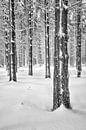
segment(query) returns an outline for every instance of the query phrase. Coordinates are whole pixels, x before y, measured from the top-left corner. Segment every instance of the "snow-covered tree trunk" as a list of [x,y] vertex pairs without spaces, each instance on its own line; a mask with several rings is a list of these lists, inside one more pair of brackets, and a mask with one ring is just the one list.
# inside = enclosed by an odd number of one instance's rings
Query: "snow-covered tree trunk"
[[68,57],[69,59],[67,46],[68,40],[68,32],[67,27],[68,13],[68,0],[64,0],[63,3],[62,19],[62,25],[63,33],[62,48],[62,73],[61,78],[62,76],[62,82],[61,80],[62,84],[62,101],[63,105],[67,108],[70,108],[70,99],[69,88],[68,84],[69,82],[68,67]]
[[29,26],[28,24],[29,28],[29,75],[33,75],[33,64],[32,60],[33,62],[32,57],[32,44],[33,30],[33,0],[30,0],[29,3],[29,10],[28,8],[29,12],[29,15],[28,13],[29,17]]
[[67,32],[68,34],[67,25],[68,8],[68,0],[63,0],[65,1],[59,0],[55,0],[55,7],[56,5],[55,10],[55,37],[54,54],[54,82],[53,99],[53,110],[54,110],[60,106],[62,102],[63,104],[66,108],[71,108],[70,103],[70,98],[68,84],[69,79],[68,72],[68,54],[67,45],[68,39]]
[[45,69],[46,67],[45,71],[46,75],[45,73],[45,78],[50,78],[50,58],[49,45],[49,8],[48,10],[49,6],[48,8],[49,4],[48,6],[48,0],[45,0]]
[[11,70],[12,74],[12,80],[14,81],[18,80],[16,78],[16,49],[15,36],[15,19],[14,6],[14,0],[11,0],[11,6],[12,12],[11,10],[12,22],[12,31],[11,36],[12,34],[11,41],[11,62],[12,72]]
[[54,50],[54,79],[53,84],[54,82],[53,87],[54,85],[53,90],[53,110],[57,109],[61,104],[61,95],[60,80],[60,71],[59,56],[59,43],[60,45],[59,37],[59,33],[60,25],[59,27],[60,23],[60,11],[59,0],[55,0],[55,35]]
[[[77,39],[76,52],[76,63],[77,73],[77,77],[80,77],[81,75],[81,3],[78,5],[77,14]],[[81,2],[82,2],[82,0],[76,0]]]

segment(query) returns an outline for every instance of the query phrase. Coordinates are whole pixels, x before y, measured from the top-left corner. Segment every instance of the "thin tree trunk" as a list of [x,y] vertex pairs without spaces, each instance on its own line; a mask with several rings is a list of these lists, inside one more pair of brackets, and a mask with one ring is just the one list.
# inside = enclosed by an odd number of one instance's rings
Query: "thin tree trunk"
[[33,59],[32,54],[32,44],[33,30],[33,20],[32,22],[33,18],[32,20],[33,16],[33,1],[31,0],[29,2],[29,75],[33,75],[33,64],[32,60],[33,62],[32,57]]
[[[11,68],[11,27],[9,25],[9,81],[13,80],[12,79]],[[11,23],[11,16],[10,11],[11,7],[10,9],[11,4],[10,0],[9,1],[9,23]]]
[[53,110],[57,109],[61,104],[61,96],[60,81],[60,70],[59,67],[60,69],[59,58],[59,41],[60,43],[59,38],[59,31],[60,27],[59,29],[60,19],[60,11],[59,4],[59,0],[55,0],[55,35],[54,50],[54,79],[53,84],[54,82],[53,87],[54,85],[53,90]]
[[86,64],[86,39],[85,41],[85,66]]
[[[81,77],[81,25],[80,27],[81,23],[81,8],[80,10],[81,6],[81,3],[80,3],[77,10],[77,40],[76,53],[76,63],[77,73],[77,77]],[[76,0],[81,2],[83,1],[81,0]]]
[[[42,54],[41,49],[41,41],[39,37],[38,46],[38,63],[41,67],[42,63],[42,55],[41,52]],[[40,33],[39,36],[40,38]]]
[[5,58],[6,70],[8,70],[8,47],[9,43],[8,38],[8,31],[6,29],[4,32],[5,44]]
[[25,66],[25,47],[23,45],[23,66]]
[[16,78],[16,49],[15,36],[15,20],[14,7],[14,0],[11,0],[12,16],[12,33],[11,46],[11,58],[12,62],[11,60],[12,68],[12,80],[14,81],[18,80]]
[[50,58],[49,45],[49,12],[48,7],[49,9],[48,5],[49,7],[48,2],[48,0],[45,0],[45,66],[46,70],[45,68],[46,71],[45,78],[50,78]]
[[8,63],[8,44],[9,44],[6,40],[5,47],[5,59],[6,69],[8,72],[8,66],[9,68]]

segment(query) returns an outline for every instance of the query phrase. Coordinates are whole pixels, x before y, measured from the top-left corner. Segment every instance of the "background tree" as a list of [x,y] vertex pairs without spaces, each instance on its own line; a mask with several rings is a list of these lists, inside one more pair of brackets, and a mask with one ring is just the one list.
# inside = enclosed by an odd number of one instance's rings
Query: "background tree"
[[45,78],[50,78],[50,52],[49,48],[50,50],[49,45],[49,5],[48,0],[45,0],[45,66],[46,70],[45,68],[46,71]]
[[33,75],[33,67],[32,54],[33,56],[32,51],[32,47],[33,33],[33,0],[30,0],[29,3],[29,13],[28,11],[29,15],[29,24],[28,22],[29,26],[28,24],[29,30],[29,36],[28,34],[29,38],[29,75]]
[[81,6],[82,0],[76,0],[81,2],[80,3],[78,6],[77,13],[77,40],[76,53],[76,63],[77,73],[77,77],[80,77],[81,75]]
[[15,9],[14,4],[14,0],[11,0],[11,5],[12,13],[11,11],[12,21],[12,32],[11,36],[12,34],[11,41],[11,63],[12,71],[11,69],[12,75],[12,80],[14,81],[18,80],[16,78],[16,49],[15,36],[15,18],[14,7]]

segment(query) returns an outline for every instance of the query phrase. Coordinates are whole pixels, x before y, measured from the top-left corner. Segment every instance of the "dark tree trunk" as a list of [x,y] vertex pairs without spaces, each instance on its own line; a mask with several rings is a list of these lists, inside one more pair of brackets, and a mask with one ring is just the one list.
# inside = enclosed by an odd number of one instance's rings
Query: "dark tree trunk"
[[54,51],[54,79],[53,84],[54,82],[53,86],[54,84],[53,91],[53,110],[57,109],[61,104],[61,96],[60,81],[60,69],[59,66],[60,68],[59,61],[59,41],[60,43],[59,38],[59,31],[60,27],[59,29],[60,19],[60,11],[59,4],[59,0],[55,0],[55,36]]
[[[76,63],[77,73],[77,77],[81,77],[81,8],[80,10],[81,6],[81,3],[80,3],[77,10],[77,40],[76,53]],[[76,0],[81,2],[83,1],[81,0]]]
[[12,69],[12,80],[14,81],[18,80],[16,78],[16,49],[15,36],[15,20],[14,7],[14,0],[11,0],[12,16],[12,32],[11,36],[12,34],[11,45],[11,63],[12,67],[11,65]]
[[85,66],[86,64],[86,39],[85,41]]
[[48,10],[49,6],[48,8],[49,4],[48,6],[48,0],[45,0],[45,66],[46,70],[45,68],[46,71],[45,78],[50,78],[50,58],[49,45],[49,8]]
[[62,91],[63,89],[62,96],[62,101],[64,105],[66,108],[70,108],[70,97],[68,85],[69,81],[68,68],[68,57],[69,59],[67,46],[68,40],[68,34],[67,25],[68,13],[68,9],[64,8],[68,6],[68,0],[65,0],[63,1],[65,6],[63,6],[62,20],[63,34],[64,34],[62,44]]
[[68,9],[64,7],[67,7],[68,5],[68,0],[64,0],[62,3],[62,0],[55,0],[55,6],[56,4],[55,11],[55,37],[54,54],[54,83],[53,100],[53,110],[54,110],[60,106],[62,102],[63,104],[66,108],[71,108],[70,103],[70,98],[68,84],[69,79],[68,74],[68,55],[67,44],[68,40],[67,31],[67,21]]
[[[11,68],[11,27],[9,25],[9,81],[13,80],[12,79]],[[10,4],[11,4],[10,0],[9,1],[9,23],[11,23],[11,17],[10,8],[11,10]]]
[[33,30],[33,1],[31,0],[29,2],[29,75],[33,75],[33,62],[32,57],[33,59],[32,54],[32,44]]

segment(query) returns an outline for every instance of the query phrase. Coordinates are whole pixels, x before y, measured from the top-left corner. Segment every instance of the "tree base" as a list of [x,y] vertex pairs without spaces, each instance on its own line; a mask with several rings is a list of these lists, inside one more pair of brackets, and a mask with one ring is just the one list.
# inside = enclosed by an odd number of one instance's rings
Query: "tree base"
[[58,106],[52,106],[54,107],[50,110],[53,111],[54,111],[60,107],[60,105]]
[[63,105],[66,107],[64,108],[71,109],[72,109],[71,105],[68,103]]
[[72,108],[70,104],[70,102],[69,91],[67,90],[63,92],[62,97],[62,102],[65,107],[65,108],[70,109]]
[[81,77],[81,71],[79,71],[78,73],[77,71],[77,76],[78,78]]
[[45,76],[45,78],[51,78],[51,76]]

